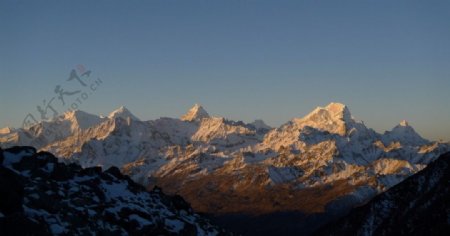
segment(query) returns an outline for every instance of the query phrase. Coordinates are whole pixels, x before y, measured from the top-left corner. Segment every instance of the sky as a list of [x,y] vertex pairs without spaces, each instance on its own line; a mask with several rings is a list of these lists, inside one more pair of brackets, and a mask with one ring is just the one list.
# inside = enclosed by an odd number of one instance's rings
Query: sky
[[[0,126],[20,127],[28,114],[39,120],[41,116],[36,107],[49,103],[59,115],[72,106],[90,113],[105,115],[123,105],[143,120],[180,116],[196,103],[201,103],[210,114],[248,122],[259,118],[276,127],[295,117],[302,117],[318,106],[324,106],[333,101],[346,104],[355,118],[381,133],[391,129],[405,118],[423,136],[429,139],[450,141],[450,1],[200,1],[16,1],[2,0],[0,6]],[[70,75],[73,69],[79,77],[85,70],[92,73],[79,78],[86,86]],[[55,90],[63,93],[64,105]]]

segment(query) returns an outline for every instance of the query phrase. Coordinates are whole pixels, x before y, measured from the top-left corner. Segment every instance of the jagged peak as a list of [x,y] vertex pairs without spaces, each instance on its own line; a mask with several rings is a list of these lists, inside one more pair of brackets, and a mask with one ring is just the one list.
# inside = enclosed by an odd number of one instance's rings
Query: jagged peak
[[398,141],[405,144],[418,145],[422,145],[429,142],[427,139],[425,139],[418,134],[415,130],[406,120],[402,120],[399,124],[394,127],[391,131],[386,131],[384,134],[384,141],[387,143],[394,141]]
[[120,106],[120,107],[112,112],[108,115],[108,118],[112,119],[120,117],[118,118],[121,118],[125,119],[129,118],[133,120],[139,120],[139,118],[138,118],[134,115],[124,106]]
[[398,130],[399,131],[411,131],[415,132],[414,128],[405,120],[401,120],[403,121],[399,121],[401,122],[393,128],[392,131]]
[[345,121],[351,120],[352,119],[351,114],[348,108],[345,104],[340,103],[332,102],[325,107],[325,109],[331,113],[336,117],[344,120]]
[[401,126],[409,126],[409,124],[406,120],[402,120],[399,124]]
[[65,120],[69,120],[73,124],[73,128],[77,128],[84,129],[91,127],[101,122],[102,120],[103,119],[98,116],[79,110],[69,110],[63,114],[63,119]]
[[330,103],[326,106],[327,109],[332,110],[343,110],[348,107],[345,104],[337,102],[332,102]]
[[348,122],[352,120],[352,117],[350,112],[348,108],[345,104],[334,102],[331,103],[324,107],[320,107],[320,106],[315,109],[302,119],[306,120],[321,114],[326,113],[331,117],[329,118],[345,121],[343,122]]
[[317,107],[311,112],[303,118],[297,118],[292,121],[300,128],[306,126],[310,126],[320,130],[338,134],[343,135],[347,134],[347,130],[355,126],[356,122],[352,117],[350,112],[347,106],[341,103],[333,102],[324,107]]
[[63,116],[66,119],[77,119],[75,120],[82,119],[84,117],[97,117],[97,116],[83,111],[81,110],[75,109],[77,110],[69,110],[64,113]]
[[204,118],[208,118],[210,117],[209,115],[203,107],[199,104],[195,104],[192,108],[190,108],[188,112],[181,117],[181,120],[186,121],[199,121]]

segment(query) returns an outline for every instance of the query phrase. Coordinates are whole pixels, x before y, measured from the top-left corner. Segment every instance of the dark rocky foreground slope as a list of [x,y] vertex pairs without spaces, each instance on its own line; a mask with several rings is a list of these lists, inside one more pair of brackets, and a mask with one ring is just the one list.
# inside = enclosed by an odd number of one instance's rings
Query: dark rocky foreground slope
[[58,163],[57,159],[52,154],[45,152],[38,152],[32,147],[13,147],[5,150],[0,149],[0,235],[89,235],[95,233],[101,235],[211,235],[225,234],[220,229],[212,225],[208,220],[193,212],[189,204],[180,197],[164,195],[159,188],[149,192],[126,176],[122,175],[118,169],[113,167],[103,172],[100,167],[95,167],[83,169],[79,165]]
[[431,163],[423,170],[414,175],[375,198],[367,204],[361,207],[353,209],[347,216],[322,228],[316,235],[450,235],[450,152],[442,155],[435,161]]

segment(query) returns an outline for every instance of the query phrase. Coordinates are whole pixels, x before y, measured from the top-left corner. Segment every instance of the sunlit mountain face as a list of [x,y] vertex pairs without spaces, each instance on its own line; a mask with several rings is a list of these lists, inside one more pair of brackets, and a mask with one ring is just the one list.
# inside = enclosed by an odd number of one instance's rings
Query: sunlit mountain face
[[440,155],[450,150],[449,143],[430,141],[423,138],[406,121],[402,121],[390,131],[380,134],[367,127],[353,116],[346,105],[339,103],[331,103],[324,107],[318,107],[304,117],[293,119],[277,128],[270,127],[260,120],[250,123],[212,116],[198,103],[180,118],[164,118],[146,121],[140,120],[124,107],[119,108],[106,117],[89,114],[81,111],[71,111],[52,120],[41,122],[25,129],[1,129],[0,142],[2,148],[17,146],[32,146],[39,150],[54,153],[59,162],[67,164],[74,163],[84,168],[100,166],[104,170],[113,167],[119,168],[121,172],[149,190],[157,186],[168,195],[178,194],[190,203],[194,211],[209,215],[214,223],[235,232],[249,235],[311,233],[320,226],[345,214],[354,207],[360,206],[426,167]]
[[450,1],[363,1],[359,0],[337,1],[171,1],[86,1],[28,1],[0,0],[0,236],[41,236],[45,235],[78,236],[138,236],[219,235],[268,236],[351,235],[364,236],[393,235],[449,235],[450,217],[447,168],[450,148]]

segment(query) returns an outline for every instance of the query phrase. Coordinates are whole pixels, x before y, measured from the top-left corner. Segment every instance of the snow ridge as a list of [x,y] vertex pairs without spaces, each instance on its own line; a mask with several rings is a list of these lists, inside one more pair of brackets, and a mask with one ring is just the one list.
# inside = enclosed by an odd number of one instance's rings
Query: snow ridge
[[[407,122],[402,122],[391,131],[379,134],[355,119],[346,105],[339,103],[331,103],[326,106],[317,108],[303,118],[296,118],[277,128],[273,129],[259,121],[248,124],[241,121],[233,121],[220,117],[211,117],[202,106],[195,104],[181,119],[165,118],[149,121],[136,120],[126,108],[120,108],[107,118],[97,118],[78,112],[50,121],[44,121],[28,129],[7,130],[0,135],[0,144],[4,147],[19,145],[31,145],[41,150],[54,152],[63,162],[75,162],[84,167],[99,166],[106,168],[117,166],[134,180],[146,186],[158,185],[186,197],[189,202],[207,212],[214,212],[218,210],[205,207],[213,194],[224,194],[230,197],[243,195],[242,200],[247,197],[245,189],[259,187],[258,191],[270,195],[269,188],[285,185],[294,192],[344,182],[349,184],[342,193],[357,196],[360,202],[368,200],[373,192],[379,193],[384,191],[425,167],[442,153],[450,150],[450,144],[422,139]],[[210,188],[206,189],[196,183],[203,181],[207,182],[215,179],[224,181],[220,189]],[[246,207],[245,202],[229,205],[224,200],[220,209],[225,212]],[[299,206],[288,200],[285,205],[272,203],[275,206],[289,206],[293,209]],[[202,197],[191,195],[197,190],[207,191]],[[330,199],[320,204],[327,204],[334,199]],[[235,190],[230,196],[229,188]],[[51,135],[47,134],[49,130],[53,131]]]

